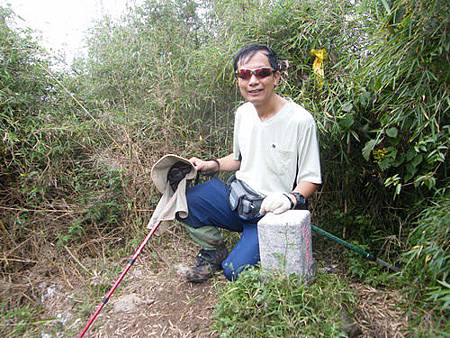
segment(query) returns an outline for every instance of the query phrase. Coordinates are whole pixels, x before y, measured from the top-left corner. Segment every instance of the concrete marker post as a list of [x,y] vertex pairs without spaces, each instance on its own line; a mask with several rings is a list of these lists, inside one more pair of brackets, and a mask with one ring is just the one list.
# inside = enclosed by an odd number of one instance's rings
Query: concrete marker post
[[261,268],[265,272],[276,272],[288,275],[295,273],[306,282],[312,281],[314,274],[314,262],[312,252],[311,229],[310,212],[306,210],[290,210],[278,215],[271,213],[266,214],[258,223],[258,232]]

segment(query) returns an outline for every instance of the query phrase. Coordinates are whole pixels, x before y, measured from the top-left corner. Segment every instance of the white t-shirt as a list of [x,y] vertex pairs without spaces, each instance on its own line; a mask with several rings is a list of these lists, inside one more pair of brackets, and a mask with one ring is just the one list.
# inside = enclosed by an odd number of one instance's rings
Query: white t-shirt
[[236,173],[236,177],[242,180],[259,193],[266,195],[273,192],[292,192],[298,166],[296,185],[301,181],[305,181],[318,184],[322,183],[321,178],[319,150],[314,119],[310,113],[301,106],[289,100],[278,113],[266,120],[261,121],[253,104],[248,102],[239,107],[235,114],[233,153],[235,160],[241,160],[240,168]]

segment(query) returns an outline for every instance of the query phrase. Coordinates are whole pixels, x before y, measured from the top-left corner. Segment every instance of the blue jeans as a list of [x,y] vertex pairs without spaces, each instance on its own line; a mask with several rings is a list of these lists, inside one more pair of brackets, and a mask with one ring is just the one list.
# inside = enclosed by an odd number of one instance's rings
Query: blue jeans
[[188,226],[194,228],[199,228],[207,226],[212,226],[242,233],[239,240],[226,259],[222,262],[222,266],[225,277],[229,280],[235,280],[240,272],[246,267],[254,265],[258,263],[260,259],[259,252],[259,246],[257,230],[257,223],[261,217],[253,219],[249,221],[243,221],[238,215],[236,211],[232,211],[228,203],[228,186],[216,177],[204,183],[189,188],[186,193],[189,214],[187,218],[180,220]]

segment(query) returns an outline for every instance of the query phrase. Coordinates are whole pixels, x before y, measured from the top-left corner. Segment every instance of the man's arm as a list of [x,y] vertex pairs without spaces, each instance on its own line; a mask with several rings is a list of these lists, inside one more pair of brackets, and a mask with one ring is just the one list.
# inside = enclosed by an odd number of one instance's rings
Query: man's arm
[[[301,181],[295,188],[292,192],[298,192],[306,199],[310,197],[317,189],[319,186],[319,184],[316,184],[311,182],[305,181]],[[295,196],[291,193],[288,196],[293,204],[291,205],[296,205],[297,201]]]
[[219,169],[217,162],[213,160],[205,161],[195,157],[193,157],[189,160],[195,167],[198,171],[203,172],[226,171],[235,171],[239,169],[241,162],[237,160],[235,160],[233,154],[230,154],[226,156],[218,159],[217,160],[220,166]]
[[223,171],[235,171],[239,169],[241,164],[241,161],[235,160],[234,157],[233,153],[219,159],[218,160],[220,164],[220,170]]
[[[305,181],[301,181],[295,188],[293,191],[299,192],[303,197],[308,198],[318,189],[319,185],[320,184],[317,184]],[[294,202],[295,201],[295,197],[291,195],[291,200],[292,198]]]

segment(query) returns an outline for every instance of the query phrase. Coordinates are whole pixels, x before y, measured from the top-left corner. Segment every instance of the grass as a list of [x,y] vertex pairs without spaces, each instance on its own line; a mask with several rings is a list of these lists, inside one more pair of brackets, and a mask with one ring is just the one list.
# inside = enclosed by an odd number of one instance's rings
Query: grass
[[443,313],[439,316],[427,310],[416,306],[415,305],[413,310],[411,305],[411,309],[409,309],[408,314],[412,314],[410,323],[409,324],[409,335],[412,337],[420,337],[433,338],[450,337],[450,328],[449,313]]
[[223,337],[283,337],[304,335],[328,337],[337,337],[346,336],[342,317],[346,311],[351,313],[355,302],[355,296],[349,288],[343,279],[333,274],[318,274],[316,280],[310,285],[305,285],[294,274],[288,277],[282,276],[265,277],[255,268],[242,273],[236,282],[219,287],[219,300],[214,313],[214,329]]
[[382,267],[376,263],[368,260],[355,253],[346,250],[345,254],[347,262],[348,269],[348,273],[351,277],[356,279],[375,288],[380,287],[384,287],[388,286],[392,287],[395,285],[399,286],[398,276],[387,270]]
[[56,322],[54,318],[46,319],[42,319],[43,310],[42,306],[37,306],[25,305],[13,308],[8,308],[7,304],[2,304],[0,313],[1,313],[2,320],[0,323],[0,335],[3,337],[28,337],[39,336],[42,327],[54,327]]

